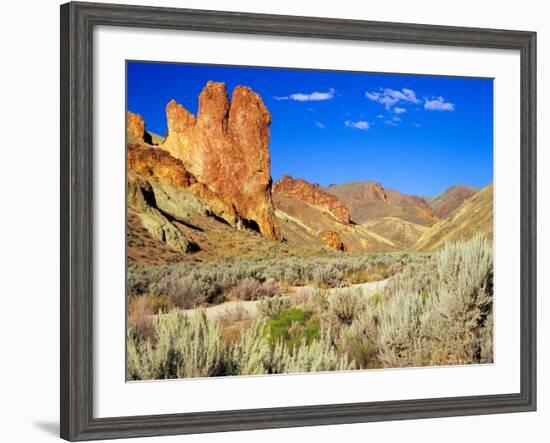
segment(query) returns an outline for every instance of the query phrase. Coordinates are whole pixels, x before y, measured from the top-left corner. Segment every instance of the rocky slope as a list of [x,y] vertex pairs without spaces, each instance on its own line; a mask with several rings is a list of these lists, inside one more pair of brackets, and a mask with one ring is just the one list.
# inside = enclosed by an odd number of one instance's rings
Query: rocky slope
[[379,183],[371,181],[355,182],[328,186],[325,191],[337,197],[350,209],[351,219],[355,222],[360,224],[369,220],[387,217],[396,217],[406,221],[425,226],[431,226],[437,219],[428,203],[421,197],[405,195],[396,190],[386,189]]
[[172,100],[167,106],[168,134],[162,148],[181,161],[187,170],[193,174],[199,182],[204,183],[229,206],[233,206],[237,215],[236,226],[257,229],[265,237],[278,241],[281,237],[274,213],[274,208],[271,196],[270,158],[268,146],[271,117],[260,96],[247,87],[237,86],[234,90],[230,102],[225,84],[209,81],[200,95],[198,113],[196,117],[179,104]]
[[422,225],[406,221],[396,217],[384,217],[382,218],[370,220],[360,225],[391,241],[397,248],[404,250],[414,250],[416,243],[422,234],[430,228]]
[[451,214],[456,209],[465,201],[473,196],[479,189],[470,186],[462,185],[454,185],[435,197],[428,200],[428,202],[432,208],[435,215],[439,218],[444,218]]
[[275,191],[272,196],[276,207],[276,214],[282,235],[288,245],[316,250],[325,247],[341,250],[352,253],[378,252],[385,251],[394,251],[399,249],[394,243],[372,231],[368,228],[351,223],[347,224],[341,222],[325,209],[302,200],[299,196]]
[[419,238],[415,246],[417,250],[430,251],[435,250],[441,247],[447,242],[453,242],[468,239],[478,233],[482,233],[487,235],[491,240],[493,233],[493,185],[491,184],[475,194],[452,212],[447,218],[439,221],[423,233]]
[[328,213],[334,217],[338,221],[346,225],[350,225],[350,216],[348,208],[334,196],[321,189],[319,185],[312,184],[300,178],[294,179],[290,175],[285,175],[274,184],[273,189],[273,194],[295,199],[301,201]]

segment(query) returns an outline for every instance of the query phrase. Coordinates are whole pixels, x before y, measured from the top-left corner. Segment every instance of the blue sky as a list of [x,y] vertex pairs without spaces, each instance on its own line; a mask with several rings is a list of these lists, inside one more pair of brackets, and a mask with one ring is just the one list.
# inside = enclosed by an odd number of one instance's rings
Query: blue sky
[[247,85],[259,94],[272,115],[270,151],[272,176],[275,181],[285,173],[323,185],[368,180],[380,181],[383,186],[409,194],[432,196],[457,183],[483,187],[493,181],[493,80],[487,79],[370,73],[180,64],[127,62],[127,110],[143,115],[148,130],[163,135],[166,130],[165,106],[172,98],[196,115],[198,104],[198,96],[208,80],[225,81],[230,95],[236,85]]

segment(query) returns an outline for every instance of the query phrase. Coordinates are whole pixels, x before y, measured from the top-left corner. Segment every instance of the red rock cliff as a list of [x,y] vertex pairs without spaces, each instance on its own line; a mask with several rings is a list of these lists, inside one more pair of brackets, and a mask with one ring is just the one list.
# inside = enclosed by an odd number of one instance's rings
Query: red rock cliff
[[260,96],[247,87],[237,86],[234,91],[230,102],[224,83],[208,82],[199,97],[199,109],[196,117],[173,100],[166,107],[168,130],[168,136],[162,147],[184,163],[185,168],[193,174],[199,182],[205,183],[213,191],[229,206],[233,206],[238,215],[237,226],[246,226],[256,228],[266,237],[276,240],[280,239],[280,232],[275,218],[271,192],[270,158],[268,148],[271,117]]
[[324,191],[317,185],[312,184],[300,178],[294,179],[287,174],[274,184],[274,191],[286,196],[291,197],[309,204],[327,212],[343,224],[350,224],[350,216],[348,208],[336,197]]

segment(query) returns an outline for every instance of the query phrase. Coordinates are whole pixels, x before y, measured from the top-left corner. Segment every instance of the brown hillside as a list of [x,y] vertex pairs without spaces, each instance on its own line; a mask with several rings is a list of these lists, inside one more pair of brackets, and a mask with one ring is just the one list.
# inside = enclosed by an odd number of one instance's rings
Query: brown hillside
[[456,185],[449,188],[442,193],[429,200],[429,203],[433,210],[435,215],[440,218],[445,218],[449,215],[465,201],[473,196],[473,195],[480,190],[473,187],[462,185]]
[[326,211],[294,198],[275,192],[273,196],[276,209],[276,214],[283,237],[289,245],[313,250],[317,250],[326,245],[321,236],[322,232],[333,232],[338,235],[344,248],[347,252],[356,253],[394,251],[399,249],[393,242],[363,226],[342,224]]
[[421,235],[430,228],[425,226],[406,221],[396,217],[385,217],[383,218],[370,220],[362,224],[362,226],[390,240],[401,249],[408,250],[414,249],[416,243]]
[[371,181],[365,182],[354,182],[345,184],[333,185],[328,186],[325,190],[329,193],[339,198],[350,210],[352,220],[357,223],[363,223],[369,220],[387,217],[396,217],[406,221],[425,226],[430,226],[437,220],[431,208],[424,198],[413,196],[408,196],[398,191],[384,188],[378,183]]
[[485,233],[491,240],[493,233],[493,185],[491,184],[477,193],[452,212],[447,218],[440,221],[424,232],[417,242],[416,247],[418,250],[429,251],[438,249],[444,245],[446,241],[453,242],[469,239],[477,233]]

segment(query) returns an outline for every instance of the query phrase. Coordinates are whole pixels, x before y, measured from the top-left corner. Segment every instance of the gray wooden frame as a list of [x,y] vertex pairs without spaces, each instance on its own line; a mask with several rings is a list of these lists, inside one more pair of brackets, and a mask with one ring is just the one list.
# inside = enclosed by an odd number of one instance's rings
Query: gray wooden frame
[[[318,18],[87,3],[69,3],[61,6],[61,211],[61,308],[61,437],[70,441],[304,426],[529,411],[536,410],[536,33],[531,32]],[[254,34],[455,46],[465,47],[511,49],[519,51],[521,59],[521,238],[521,393],[493,395],[245,410],[205,412],[163,415],[93,418],[93,321],[93,229],[93,145],[92,104],[93,28],[98,25]]]

